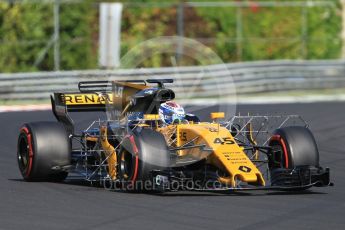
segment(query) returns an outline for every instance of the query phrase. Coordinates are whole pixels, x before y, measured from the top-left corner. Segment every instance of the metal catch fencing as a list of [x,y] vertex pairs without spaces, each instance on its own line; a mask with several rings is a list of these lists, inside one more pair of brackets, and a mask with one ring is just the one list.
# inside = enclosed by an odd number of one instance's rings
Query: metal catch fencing
[[333,89],[345,87],[345,60],[298,61],[294,60],[283,60],[279,61],[264,61],[224,64],[203,66],[152,68],[130,69],[103,70],[68,71],[46,72],[18,73],[11,74],[9,73],[0,74],[0,100],[4,101],[9,100],[35,100],[48,99],[51,92],[68,91],[78,91],[78,81],[107,80],[147,79],[154,78],[173,78],[176,82],[168,87],[173,89],[182,98],[192,99],[195,98],[212,98],[221,96],[224,97],[236,95],[256,94],[268,92],[284,92],[294,90],[300,90]]

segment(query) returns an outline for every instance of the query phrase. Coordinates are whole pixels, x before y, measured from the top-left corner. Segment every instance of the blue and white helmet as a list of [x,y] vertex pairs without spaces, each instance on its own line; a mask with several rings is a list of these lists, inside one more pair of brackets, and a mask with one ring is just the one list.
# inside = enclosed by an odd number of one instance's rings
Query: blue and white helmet
[[161,104],[159,110],[159,115],[162,120],[167,124],[172,124],[175,120],[179,121],[183,120],[185,116],[185,112],[182,106],[181,106],[175,102],[171,101],[167,101],[169,102],[163,103]]

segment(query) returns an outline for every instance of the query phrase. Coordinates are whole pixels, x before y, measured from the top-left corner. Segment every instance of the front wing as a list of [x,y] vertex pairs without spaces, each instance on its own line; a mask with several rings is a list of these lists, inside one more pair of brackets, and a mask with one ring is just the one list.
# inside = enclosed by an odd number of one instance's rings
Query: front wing
[[274,172],[273,178],[271,180],[271,185],[265,186],[246,185],[234,187],[230,187],[225,185],[217,184],[219,186],[210,186],[210,184],[201,186],[190,186],[191,184],[189,180],[184,179],[174,176],[170,173],[168,173],[161,171],[157,171],[153,172],[153,183],[156,190],[162,191],[176,191],[180,190],[197,191],[237,191],[260,190],[292,191],[305,190],[315,186],[316,187],[320,187],[331,186],[335,185],[330,181],[330,172],[329,168],[301,167],[291,169],[280,169],[279,172]]

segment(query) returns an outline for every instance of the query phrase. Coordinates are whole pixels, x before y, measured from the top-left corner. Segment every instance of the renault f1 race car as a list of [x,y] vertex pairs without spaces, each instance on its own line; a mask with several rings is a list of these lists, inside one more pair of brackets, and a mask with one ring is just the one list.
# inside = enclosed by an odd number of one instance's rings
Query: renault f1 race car
[[[51,96],[52,110],[58,122],[35,122],[24,124],[20,130],[18,141],[17,158],[20,171],[25,181],[49,181],[82,180],[104,184],[123,190],[148,191],[157,191],[162,192],[184,190],[202,191],[263,190],[303,190],[316,186],[331,186],[329,169],[319,166],[319,153],[314,137],[304,121],[298,115],[284,116],[235,116],[228,120],[224,120],[224,112],[210,112],[210,122],[203,122],[194,114],[185,114],[182,119],[174,120],[170,123],[166,123],[159,114],[159,108],[164,103],[171,102],[175,97],[174,91],[165,87],[167,83],[173,83],[171,79],[152,79],[146,80],[79,82],[79,93],[55,93]],[[103,111],[108,115],[106,120],[94,120],[85,131],[76,132],[74,122],[70,116],[70,112],[88,112],[91,111]]]

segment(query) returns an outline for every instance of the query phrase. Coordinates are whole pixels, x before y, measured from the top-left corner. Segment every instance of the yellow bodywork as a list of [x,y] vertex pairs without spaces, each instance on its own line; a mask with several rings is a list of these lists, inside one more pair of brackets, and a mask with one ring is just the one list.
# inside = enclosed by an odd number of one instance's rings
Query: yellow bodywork
[[213,165],[225,172],[226,175],[219,175],[219,182],[235,187],[237,181],[241,181],[265,186],[265,181],[261,173],[248,157],[241,147],[236,142],[227,128],[222,127],[217,123],[199,123],[197,124],[182,124],[172,125],[158,129],[156,129],[164,134],[172,131],[170,130],[176,130],[176,147],[184,147],[190,145],[205,145],[204,149],[200,148],[193,148],[178,150],[178,157],[191,157],[195,159],[206,159],[208,163]]
[[[185,147],[189,145],[193,145],[202,146],[202,147],[177,150],[177,154],[179,158],[191,158],[196,160],[201,159],[206,159],[207,163],[216,166],[223,173],[218,179],[221,183],[236,187],[238,182],[244,182],[265,186],[265,181],[261,173],[243,150],[237,143],[227,128],[221,126],[217,123],[211,123],[201,122],[203,123],[176,124],[163,127],[155,127],[156,131],[161,132],[164,136],[169,146],[174,148]],[[105,126],[100,128],[100,143],[108,158],[108,172],[110,177],[115,180],[117,176],[116,168],[117,160],[115,149],[107,140],[107,129]],[[158,119],[158,115],[144,115],[147,120],[153,120]]]
[[100,129],[100,139],[101,145],[104,151],[107,158],[108,168],[108,173],[111,179],[114,180],[117,178],[117,172],[116,168],[117,164],[117,158],[115,148],[108,142],[107,135],[107,128],[106,126],[102,126]]
[[210,116],[212,120],[221,119],[225,117],[225,116],[224,112],[214,112],[210,114]]

